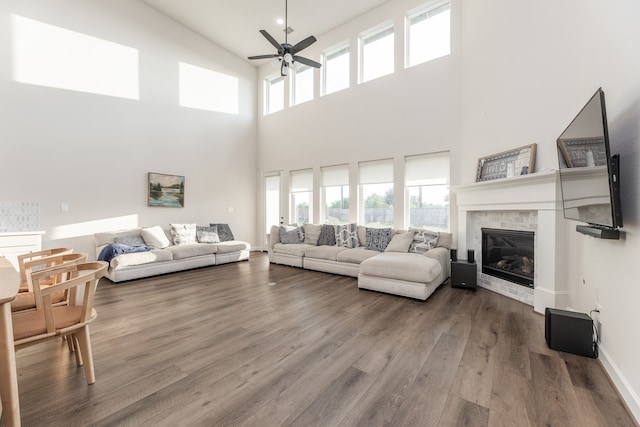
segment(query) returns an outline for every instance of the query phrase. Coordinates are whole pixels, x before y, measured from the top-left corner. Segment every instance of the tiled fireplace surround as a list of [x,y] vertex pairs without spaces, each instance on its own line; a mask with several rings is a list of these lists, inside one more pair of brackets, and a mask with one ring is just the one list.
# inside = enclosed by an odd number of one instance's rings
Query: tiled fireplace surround
[[[458,208],[458,221],[457,248],[460,255],[466,254],[468,249],[475,249],[478,268],[478,286],[483,287],[533,306],[536,312],[543,313],[546,307],[566,308],[568,296],[566,286],[563,282],[564,272],[563,261],[557,258],[563,256],[563,238],[557,238],[563,221],[560,187],[556,170],[509,178],[501,179],[452,188],[455,194]],[[535,232],[534,245],[535,265],[533,289],[481,273],[481,227],[528,231]]]

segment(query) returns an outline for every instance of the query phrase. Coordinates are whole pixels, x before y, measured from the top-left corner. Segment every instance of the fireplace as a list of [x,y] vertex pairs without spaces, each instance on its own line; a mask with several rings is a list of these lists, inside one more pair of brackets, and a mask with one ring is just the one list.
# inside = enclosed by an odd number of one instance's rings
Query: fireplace
[[487,228],[482,228],[482,273],[498,277],[533,289],[534,277],[534,232]]

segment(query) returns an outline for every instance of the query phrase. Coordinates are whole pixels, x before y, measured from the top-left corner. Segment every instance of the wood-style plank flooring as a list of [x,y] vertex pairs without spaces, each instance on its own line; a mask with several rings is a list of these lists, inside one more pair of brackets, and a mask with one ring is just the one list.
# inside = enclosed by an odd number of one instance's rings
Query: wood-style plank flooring
[[100,281],[96,303],[99,318],[91,326],[97,382],[90,387],[62,340],[20,350],[16,355],[23,426],[472,426],[635,426],[633,421],[597,360],[548,350],[544,338],[544,318],[526,305],[482,289],[473,292],[442,285],[426,302],[358,289],[357,279],[269,264],[266,255],[254,252],[250,261],[199,269],[115,285],[106,279]]

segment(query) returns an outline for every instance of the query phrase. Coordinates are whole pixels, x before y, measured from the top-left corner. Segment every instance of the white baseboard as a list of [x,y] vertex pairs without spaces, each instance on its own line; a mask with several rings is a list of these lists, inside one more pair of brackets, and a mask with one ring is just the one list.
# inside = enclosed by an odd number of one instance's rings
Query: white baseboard
[[630,385],[622,373],[618,368],[604,348],[599,345],[598,350],[599,355],[598,359],[605,370],[613,382],[632,415],[635,419],[636,423],[640,424],[640,398]]

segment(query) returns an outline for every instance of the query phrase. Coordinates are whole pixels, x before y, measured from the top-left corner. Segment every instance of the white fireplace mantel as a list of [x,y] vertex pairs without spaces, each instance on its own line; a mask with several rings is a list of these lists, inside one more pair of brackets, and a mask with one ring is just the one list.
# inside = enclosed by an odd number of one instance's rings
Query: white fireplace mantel
[[535,211],[537,215],[537,224],[535,256],[536,268],[534,287],[533,305],[536,312],[543,313],[546,307],[566,308],[568,296],[566,286],[563,282],[564,271],[563,263],[558,259],[563,249],[563,239],[555,238],[559,233],[560,226],[563,220],[561,194],[558,172],[554,170],[514,177],[476,183],[451,188],[456,195],[458,214],[457,246],[459,254],[465,254],[468,248],[472,248],[475,234],[479,232],[473,224],[471,212],[502,211]]

